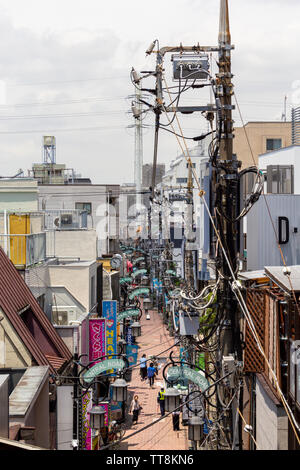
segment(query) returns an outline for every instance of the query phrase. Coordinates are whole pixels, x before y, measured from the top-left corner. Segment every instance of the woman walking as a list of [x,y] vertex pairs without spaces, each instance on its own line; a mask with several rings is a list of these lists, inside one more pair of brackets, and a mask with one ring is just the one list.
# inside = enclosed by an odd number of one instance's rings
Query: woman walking
[[140,404],[138,400],[138,395],[135,395],[133,400],[132,400],[130,408],[130,412],[132,412],[133,416],[132,420],[132,424],[134,424],[138,422],[138,415],[141,408]]

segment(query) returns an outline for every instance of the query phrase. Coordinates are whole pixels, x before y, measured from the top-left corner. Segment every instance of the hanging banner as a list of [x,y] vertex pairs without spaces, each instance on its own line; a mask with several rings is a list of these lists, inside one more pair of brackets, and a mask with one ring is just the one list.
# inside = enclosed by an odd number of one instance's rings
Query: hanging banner
[[140,310],[138,309],[131,309],[127,310],[118,314],[117,319],[118,324],[120,322],[124,319],[126,318],[140,315]]
[[126,355],[130,366],[136,365],[137,363],[138,351],[139,347],[135,344],[134,345],[128,344],[126,346]]
[[168,377],[168,380],[176,382],[178,380],[183,377],[198,385],[202,392],[204,392],[209,386],[209,384],[206,378],[198,371],[192,369],[186,366],[181,367],[175,366],[176,367],[171,367],[169,368],[167,373]]
[[102,315],[104,319],[105,317],[106,323],[106,354],[109,356],[117,353],[117,301],[102,301]]
[[131,301],[134,297],[136,297],[140,295],[144,295],[148,296],[150,291],[150,289],[148,288],[138,288],[134,290],[128,296]]
[[106,327],[104,318],[96,318],[94,319],[89,319],[89,342],[88,340],[89,348],[89,362],[93,361],[97,359],[106,355]]
[[92,450],[92,434],[90,426],[90,419],[89,412],[91,409],[93,405],[92,398],[92,391],[89,391],[83,395],[82,398],[82,448],[85,450]]

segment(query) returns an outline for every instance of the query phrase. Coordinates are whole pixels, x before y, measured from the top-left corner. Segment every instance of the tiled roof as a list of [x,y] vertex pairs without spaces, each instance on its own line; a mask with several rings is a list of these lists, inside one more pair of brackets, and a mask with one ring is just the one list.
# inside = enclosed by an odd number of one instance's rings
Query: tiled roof
[[[52,373],[58,370],[54,365],[54,356],[60,369],[61,365],[70,361],[72,356],[69,350],[43,311],[20,274],[4,252],[0,247],[0,306],[26,347],[30,352],[38,365],[49,365]],[[32,334],[18,313],[29,305],[39,330],[39,334]],[[47,355],[52,356],[52,362],[47,359]]]

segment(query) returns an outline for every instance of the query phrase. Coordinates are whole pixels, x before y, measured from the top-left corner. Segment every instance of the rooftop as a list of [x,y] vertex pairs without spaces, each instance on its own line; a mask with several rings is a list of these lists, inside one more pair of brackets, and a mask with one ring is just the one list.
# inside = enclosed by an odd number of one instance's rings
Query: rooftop
[[[273,267],[275,266],[269,267],[265,267],[265,271],[268,277],[285,291],[290,294],[293,290],[296,292],[300,292],[300,265],[293,266],[289,266],[291,273],[289,277],[283,273],[283,266]],[[289,278],[291,279],[289,283]],[[291,286],[292,283],[292,288]]]
[[26,415],[30,409],[34,404],[39,395],[39,393],[48,378],[49,370],[49,366],[38,366],[34,367],[29,367],[25,372],[23,376],[11,394],[9,398],[9,413],[10,417],[15,416],[21,417]]

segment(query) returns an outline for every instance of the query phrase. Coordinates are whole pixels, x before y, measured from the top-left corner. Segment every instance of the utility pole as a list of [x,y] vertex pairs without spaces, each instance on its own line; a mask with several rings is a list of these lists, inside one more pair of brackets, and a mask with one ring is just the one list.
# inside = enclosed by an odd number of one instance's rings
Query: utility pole
[[136,200],[137,212],[140,210],[141,202],[142,173],[143,157],[143,142],[142,111],[142,101],[141,103],[142,94],[139,82],[138,84],[135,85],[135,98],[136,102],[135,106],[139,115],[135,120],[135,150],[134,173],[134,179],[136,190]]
[[[188,245],[193,243],[193,188],[192,161],[190,160],[188,167],[187,197],[187,213],[185,219],[185,227],[186,241]],[[194,290],[194,283],[193,260],[193,252],[190,246],[185,252],[185,276],[188,286],[190,290]]]
[[[220,346],[222,353],[221,362],[224,356],[233,355],[238,362],[242,360],[238,314],[238,304],[231,285],[233,281],[232,271],[235,275],[238,270],[239,234],[239,223],[237,219],[239,211],[239,185],[238,170],[240,164],[233,155],[233,139],[232,100],[233,89],[231,67],[231,40],[229,20],[228,0],[220,0],[219,55],[219,72],[216,77],[216,94],[220,104],[219,115],[219,136],[220,140],[219,157],[213,171],[213,190],[215,198],[214,205],[216,212],[216,224],[227,258],[220,248],[216,261],[217,269],[220,275],[221,286],[219,292],[219,308],[224,319],[223,327],[220,333]],[[233,435],[234,419],[236,403],[229,412],[226,432],[232,441]],[[227,259],[231,266],[230,270]]]
[[155,88],[156,95],[155,106],[154,110],[155,114],[155,126],[154,149],[153,163],[152,182],[152,198],[154,198],[154,193],[156,181],[156,169],[157,165],[158,145],[158,137],[159,133],[160,117],[162,110],[163,99],[162,80],[162,68],[163,60],[160,52],[158,49],[157,53],[156,66],[156,90]]

